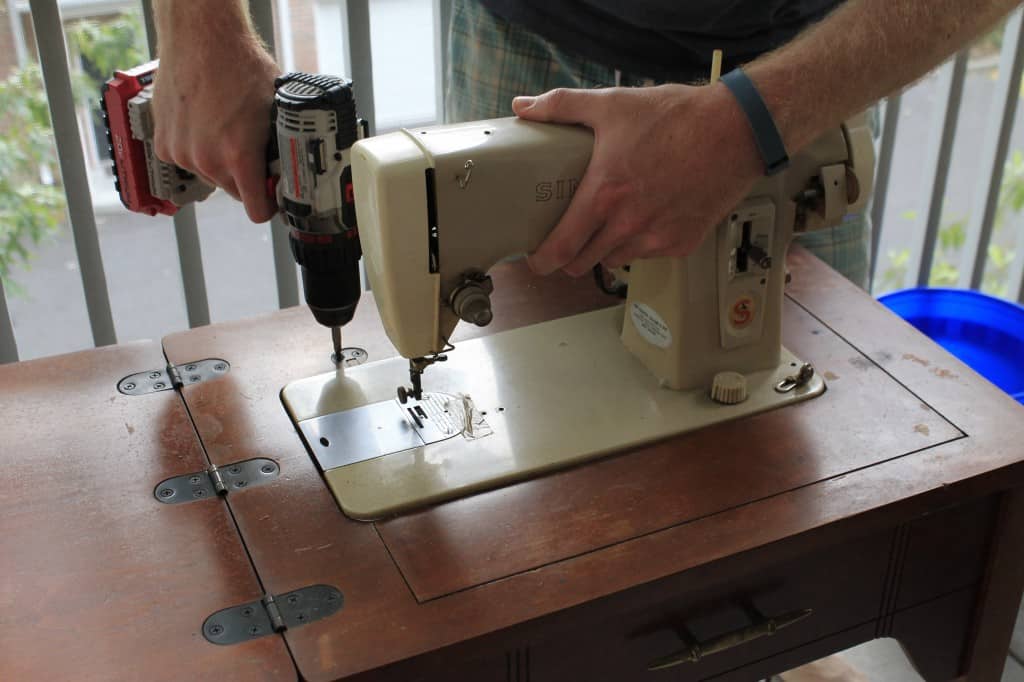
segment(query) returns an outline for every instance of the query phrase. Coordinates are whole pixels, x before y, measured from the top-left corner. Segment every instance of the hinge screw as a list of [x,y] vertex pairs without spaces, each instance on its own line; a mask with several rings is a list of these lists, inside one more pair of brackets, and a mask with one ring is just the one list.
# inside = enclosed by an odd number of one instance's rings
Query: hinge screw
[[234,487],[238,488],[242,488],[246,486],[247,485],[247,481],[243,479],[244,480],[238,480],[233,483]]
[[159,378],[161,376],[161,372],[151,372],[149,376],[151,378],[156,379],[154,378]]
[[287,602],[290,604],[294,604],[298,603],[299,599],[300,598],[296,595],[292,594],[287,597]]
[[186,366],[186,370],[189,371],[195,371],[196,369],[196,365],[192,364],[190,364]]
[[269,474],[274,473],[275,469],[274,465],[270,464],[265,464],[260,468],[261,472],[265,474]]
[[231,474],[236,474],[240,473],[241,469],[239,465],[232,465],[228,470]]
[[158,389],[163,389],[166,385],[162,382],[158,382],[154,384],[154,388],[160,390]]
[[217,371],[223,371],[226,369],[226,365],[223,363],[218,363],[214,365],[214,369]]
[[126,390],[130,391],[135,389],[136,388],[136,384],[132,382],[127,382],[129,383],[124,384],[123,388]]
[[200,484],[201,480],[199,476],[193,476],[189,478],[189,480],[190,484],[195,485],[196,485]]
[[159,491],[160,497],[164,498],[168,498],[174,495],[174,490],[169,488],[164,488]]
[[258,625],[254,625],[249,628],[249,631],[250,635],[256,635],[260,633],[260,629]]
[[253,610],[251,607],[247,607],[241,611],[241,614],[245,617],[251,617],[253,614]]
[[197,498],[201,498],[205,496],[206,492],[202,489],[198,489],[193,491],[193,497]]
[[219,624],[212,624],[208,629],[209,634],[212,636],[218,636],[224,632],[224,627]]
[[190,382],[199,382],[201,378],[197,375],[193,375],[189,377]]

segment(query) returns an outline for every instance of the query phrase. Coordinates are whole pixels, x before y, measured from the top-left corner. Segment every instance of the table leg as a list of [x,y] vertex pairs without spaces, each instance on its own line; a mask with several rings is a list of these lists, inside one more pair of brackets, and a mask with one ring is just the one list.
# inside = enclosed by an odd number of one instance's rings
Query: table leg
[[963,667],[970,682],[998,682],[1001,678],[1024,587],[1024,489],[1015,489],[1003,494],[996,527],[989,549],[988,564],[975,611],[973,627]]

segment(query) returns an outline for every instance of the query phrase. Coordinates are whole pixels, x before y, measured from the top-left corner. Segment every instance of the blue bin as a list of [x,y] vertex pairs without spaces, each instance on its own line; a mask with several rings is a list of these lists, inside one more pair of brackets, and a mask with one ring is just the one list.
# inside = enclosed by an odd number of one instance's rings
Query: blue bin
[[918,288],[891,293],[880,297],[879,301],[976,371],[1024,405],[1024,307],[974,291],[936,288]]

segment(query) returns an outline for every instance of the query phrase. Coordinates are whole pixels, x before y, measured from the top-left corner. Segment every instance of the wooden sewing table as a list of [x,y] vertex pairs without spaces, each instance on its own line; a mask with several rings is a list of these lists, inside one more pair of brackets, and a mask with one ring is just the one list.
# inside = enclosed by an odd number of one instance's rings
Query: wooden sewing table
[[[371,524],[341,514],[280,403],[279,390],[292,380],[331,370],[328,334],[301,308],[175,334],[162,342],[130,344],[0,367],[0,679],[295,679],[495,681],[755,680],[876,637],[898,637],[925,679],[999,680],[1024,580],[1024,409],[811,256],[797,248],[789,259],[793,279],[785,308],[785,344],[825,376],[829,390],[819,399],[694,433],[558,473]],[[331,585],[343,595],[342,607],[328,617],[226,646],[210,643],[203,626],[214,611],[313,585]],[[496,270],[496,322],[485,330],[461,330],[462,338],[612,304],[589,280],[534,279],[520,263]],[[270,483],[182,504],[164,504],[155,496],[162,480],[254,458],[270,459],[280,472]],[[167,364],[219,357],[231,370],[210,381],[133,397],[117,390],[122,377]],[[665,670],[647,671],[649,664],[683,648],[683,637],[705,644],[760,619],[808,610],[811,615],[775,633]],[[344,339],[378,359],[392,354],[368,294]]]

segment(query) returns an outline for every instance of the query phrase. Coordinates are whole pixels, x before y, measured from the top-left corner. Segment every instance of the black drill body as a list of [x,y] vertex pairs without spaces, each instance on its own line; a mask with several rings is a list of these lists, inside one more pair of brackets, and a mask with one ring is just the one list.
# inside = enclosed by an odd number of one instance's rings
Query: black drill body
[[351,82],[335,77],[291,72],[275,80],[274,125],[270,154],[280,159],[280,177],[277,193],[282,214],[289,225],[291,251],[301,270],[305,299],[317,321],[325,326],[337,329],[352,320],[361,292],[359,265],[361,251],[352,190],[349,157],[351,147],[361,136],[361,123],[357,117]]

